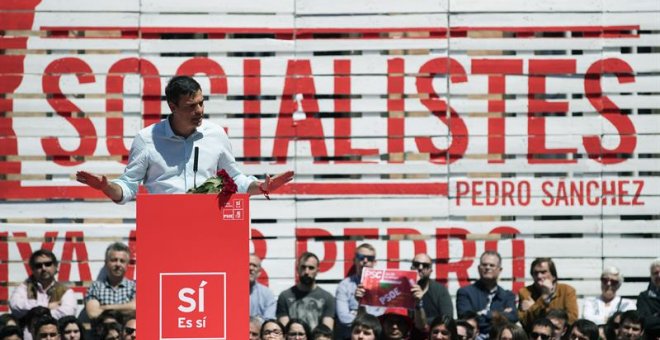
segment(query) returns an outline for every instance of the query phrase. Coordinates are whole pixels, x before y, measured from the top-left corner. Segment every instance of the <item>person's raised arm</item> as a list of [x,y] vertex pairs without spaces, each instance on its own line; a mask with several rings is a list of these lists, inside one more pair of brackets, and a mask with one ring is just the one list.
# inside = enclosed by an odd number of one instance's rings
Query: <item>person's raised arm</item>
[[115,202],[121,201],[123,194],[122,188],[118,184],[114,183],[108,181],[106,176],[102,175],[97,175],[84,171],[78,171],[76,174],[76,180],[81,183],[85,184],[94,189],[101,191],[108,197]]
[[264,181],[253,181],[250,185],[247,191],[249,195],[257,195],[264,194],[267,198],[270,193],[275,191],[285,184],[289,182],[293,179],[294,173],[293,171],[288,171],[277,175],[271,178],[271,177],[267,175]]

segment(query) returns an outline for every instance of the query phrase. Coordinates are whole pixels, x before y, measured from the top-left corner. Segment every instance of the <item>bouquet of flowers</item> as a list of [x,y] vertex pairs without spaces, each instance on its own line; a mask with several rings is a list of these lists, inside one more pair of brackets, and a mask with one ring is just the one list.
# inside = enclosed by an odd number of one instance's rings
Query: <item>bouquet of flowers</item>
[[204,183],[197,187],[188,191],[188,193],[199,194],[213,194],[217,193],[218,204],[219,208],[224,207],[229,200],[232,194],[237,193],[237,187],[234,181],[223,168],[217,172],[216,176],[207,179]]

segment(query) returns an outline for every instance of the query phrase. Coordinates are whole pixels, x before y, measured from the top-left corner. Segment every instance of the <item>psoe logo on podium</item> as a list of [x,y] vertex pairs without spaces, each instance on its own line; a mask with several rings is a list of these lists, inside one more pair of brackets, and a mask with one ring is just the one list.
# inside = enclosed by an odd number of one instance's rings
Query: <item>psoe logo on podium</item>
[[160,339],[196,339],[219,340],[226,339],[226,272],[198,272],[196,273],[160,273]]

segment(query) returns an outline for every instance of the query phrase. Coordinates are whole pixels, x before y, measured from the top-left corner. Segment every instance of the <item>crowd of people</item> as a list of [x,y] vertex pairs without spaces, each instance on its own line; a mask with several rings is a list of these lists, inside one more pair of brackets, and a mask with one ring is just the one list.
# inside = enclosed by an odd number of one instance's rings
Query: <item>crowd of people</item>
[[[445,286],[432,279],[433,259],[426,254],[417,254],[411,261],[411,269],[417,272],[418,281],[406,292],[414,301],[414,309],[397,306],[371,306],[363,303],[368,290],[361,282],[363,269],[376,266],[376,249],[365,242],[356,248],[351,271],[338,285],[334,295],[320,287],[316,281],[319,270],[320,259],[311,252],[302,253],[296,261],[297,283],[276,297],[269,288],[257,282],[261,269],[261,259],[251,253],[249,266],[250,294],[250,339],[310,339],[318,340],[341,339],[362,339],[523,340],[617,340],[660,339],[660,259],[653,261],[650,267],[651,280],[647,289],[640,293],[636,301],[617,296],[624,279],[617,267],[606,267],[600,278],[602,295],[586,299],[579,310],[576,289],[559,281],[556,266],[551,258],[538,258],[531,263],[530,273],[535,282],[520,290],[517,295],[497,284],[502,268],[502,257],[495,251],[486,251],[480,257],[478,268],[479,278],[473,283],[457,290],[455,302]],[[137,335],[135,313],[136,283],[125,276],[131,256],[128,246],[118,242],[108,246],[105,253],[105,265],[98,279],[89,286],[84,298],[85,312],[76,318],[77,303],[71,288],[56,280],[58,261],[52,251],[45,249],[36,250],[29,258],[31,275],[13,291],[9,300],[10,313],[0,315],[0,340],[62,339],[67,340],[135,340]]]
[[[253,254],[250,258],[250,340],[293,339],[327,340],[331,339],[374,340],[438,339],[447,340],[630,340],[647,339],[660,340],[660,259],[653,261],[650,267],[650,282],[648,288],[639,294],[637,301],[616,295],[623,282],[623,276],[617,267],[607,267],[601,274],[601,296],[583,299],[582,308],[579,308],[576,290],[568,284],[559,282],[556,265],[551,258],[537,258],[531,263],[530,274],[534,282],[514,293],[501,287],[498,282],[502,269],[501,255],[494,251],[486,251],[480,257],[478,268],[479,277],[474,283],[457,289],[455,302],[445,286],[432,279],[433,259],[427,254],[417,254],[411,261],[411,270],[417,271],[418,281],[411,286],[409,294],[414,300],[414,309],[397,306],[374,306],[363,303],[368,290],[361,280],[363,269],[376,266],[376,250],[372,245],[365,243],[356,247],[350,274],[338,284],[334,295],[317,285],[316,280],[319,270],[319,259],[314,253],[304,252],[297,260],[297,283],[276,297],[270,290],[258,282],[262,259]],[[457,315],[454,319],[454,301]]]
[[85,294],[85,315],[75,316],[77,305],[73,290],[65,284],[57,281],[58,259],[52,251],[45,249],[38,250],[31,254],[28,263],[32,274],[14,290],[9,299],[10,313],[0,315],[0,340],[35,340],[39,339],[60,340],[136,340],[136,331],[135,302],[136,286],[135,281],[124,278],[130,259],[130,250],[127,245],[117,242],[108,246],[105,253],[105,264],[99,279],[93,282]]

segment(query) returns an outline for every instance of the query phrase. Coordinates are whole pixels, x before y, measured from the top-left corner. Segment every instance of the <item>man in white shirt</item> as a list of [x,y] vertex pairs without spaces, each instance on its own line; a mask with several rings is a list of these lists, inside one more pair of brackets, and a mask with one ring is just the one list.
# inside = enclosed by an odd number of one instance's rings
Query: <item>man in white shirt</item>
[[[238,191],[252,195],[259,194],[267,195],[293,179],[293,170],[283,173],[272,178],[267,176],[263,182],[243,174],[239,169],[234,158],[229,140],[223,129],[217,125],[203,120],[204,112],[204,98],[200,86],[193,78],[186,76],[175,76],[169,82],[165,90],[168,104],[172,113],[164,120],[141,130],[135,138],[130,151],[128,164],[124,173],[120,178],[109,182],[105,176],[92,174],[84,171],[77,172],[76,176],[78,181],[102,192],[116,203],[122,204],[136,197],[139,184],[143,182],[149,193],[183,193],[194,187],[195,183],[202,183],[207,179],[216,175],[217,171],[224,169],[233,179],[238,187]],[[194,171],[194,149],[199,147],[198,171]]]
[[32,273],[30,277],[28,278],[15,289],[10,297],[9,304],[12,314],[18,318],[22,318],[34,307],[40,306],[49,308],[52,316],[56,319],[69,315],[74,315],[76,310],[77,302],[73,291],[67,286],[56,281],[55,276],[57,272],[58,262],[56,256],[49,250],[45,249],[41,249],[36,251],[30,256],[29,263]]

